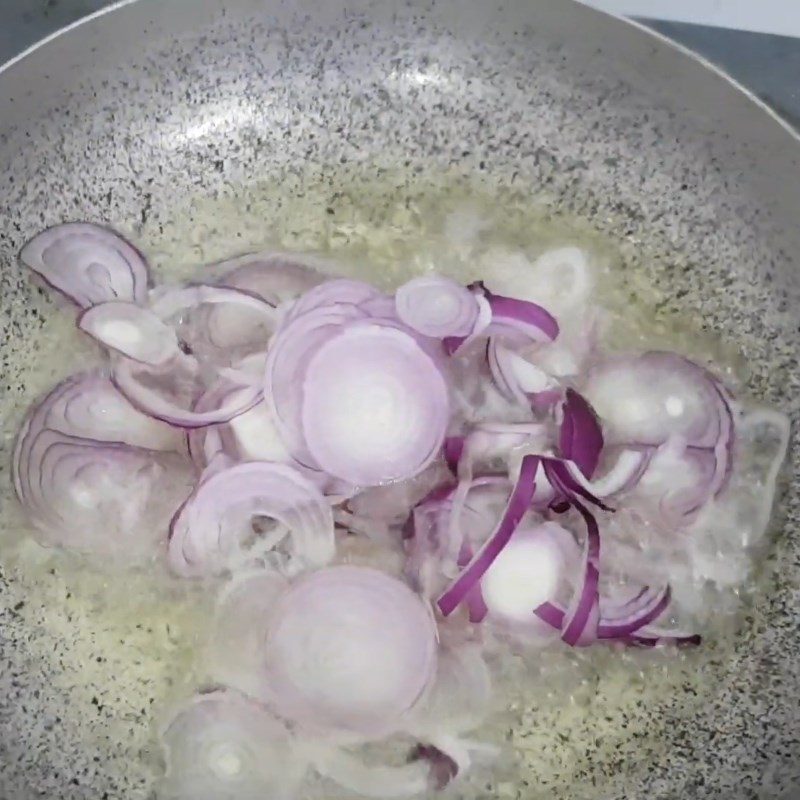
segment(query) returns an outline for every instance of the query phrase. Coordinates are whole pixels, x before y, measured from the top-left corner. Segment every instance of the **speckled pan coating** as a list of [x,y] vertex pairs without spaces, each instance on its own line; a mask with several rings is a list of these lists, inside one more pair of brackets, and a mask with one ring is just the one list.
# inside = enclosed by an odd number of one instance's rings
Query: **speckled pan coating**
[[[202,0],[178,23],[180,0],[145,0],[69,34],[0,76],[0,311],[3,393],[24,394],[19,368],[32,356],[25,334],[40,327],[42,304],[16,266],[15,254],[30,235],[49,224],[72,218],[106,219],[137,237],[136,222],[154,226],[188,195],[227,193],[252,176],[283,179],[289,193],[301,191],[303,175],[348,161],[367,174],[402,165],[409,175],[445,166],[488,175],[537,194],[550,210],[587,217],[596,228],[652,249],[641,276],[668,293],[668,307],[695,315],[736,344],[751,367],[751,390],[792,412],[800,395],[797,235],[800,146],[793,136],[719,77],[648,35],[568,3],[486,3],[476,12],[463,3],[380,3],[370,12],[262,2]],[[602,723],[588,717],[577,747],[592,769],[575,775],[570,796],[578,798],[791,798],[800,796],[800,510],[796,482],[786,496],[784,517],[769,564],[770,587],[750,614],[734,655],[704,664],[716,687],[701,705],[680,691],[638,715],[663,732],[615,752],[604,745]],[[0,798],[137,799],[150,797],[152,759],[140,751],[160,677],[158,668],[139,666],[135,635],[115,650],[96,644],[84,614],[67,596],[44,615],[8,566],[0,577]],[[488,787],[486,797],[548,798],[549,790],[537,780],[535,751],[525,785]],[[46,591],[55,598],[63,588],[56,575]],[[797,482],[797,448],[788,471]],[[116,636],[108,630],[97,632],[97,642]]]

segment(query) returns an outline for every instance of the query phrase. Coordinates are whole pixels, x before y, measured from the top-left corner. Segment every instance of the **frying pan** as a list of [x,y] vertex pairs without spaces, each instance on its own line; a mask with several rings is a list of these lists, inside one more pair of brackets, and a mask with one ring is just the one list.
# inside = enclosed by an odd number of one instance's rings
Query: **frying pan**
[[[747,390],[791,413],[800,395],[800,141],[774,114],[709,65],[640,28],[564,0],[140,0],[123,4],[55,36],[0,71],[0,323],[4,414],[10,414],[35,388],[32,376],[49,306],[19,271],[16,258],[22,243],[42,228],[70,218],[112,222],[155,254],[157,266],[181,259],[169,243],[179,229],[194,249],[185,259],[228,254],[234,245],[251,242],[294,202],[338,202],[381,180],[392,187],[373,206],[378,217],[386,200],[422,192],[430,175],[467,176],[490,191],[503,186],[538,204],[543,220],[570,218],[618,243],[631,295],[650,292],[667,320],[673,313],[719,335],[745,367]],[[798,534],[798,448],[794,447],[772,544],[732,645],[712,645],[671,683],[663,666],[650,665],[640,686],[634,681],[619,690],[599,679],[563,717],[546,715],[533,696],[512,727],[521,746],[522,771],[486,784],[485,797],[560,798],[795,798],[800,793],[800,537]],[[0,798],[151,798],[158,755],[151,749],[151,709],[160,703],[168,682],[160,662],[169,652],[170,630],[152,624],[102,622],[70,590],[59,565],[32,575],[6,560],[0,572]],[[273,186],[268,201],[231,206],[246,186]],[[201,242],[221,237],[221,253],[202,252]],[[0,455],[4,470],[9,458],[7,440]]]

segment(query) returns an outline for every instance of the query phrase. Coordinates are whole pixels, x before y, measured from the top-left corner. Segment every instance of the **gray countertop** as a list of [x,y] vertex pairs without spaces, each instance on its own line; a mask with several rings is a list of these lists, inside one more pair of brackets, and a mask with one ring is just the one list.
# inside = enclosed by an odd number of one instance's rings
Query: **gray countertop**
[[[719,65],[762,98],[793,124],[800,126],[800,39],[678,23],[647,21],[649,25]],[[0,4],[0,63],[4,62],[34,42],[81,17],[111,4],[109,0],[3,0]]]

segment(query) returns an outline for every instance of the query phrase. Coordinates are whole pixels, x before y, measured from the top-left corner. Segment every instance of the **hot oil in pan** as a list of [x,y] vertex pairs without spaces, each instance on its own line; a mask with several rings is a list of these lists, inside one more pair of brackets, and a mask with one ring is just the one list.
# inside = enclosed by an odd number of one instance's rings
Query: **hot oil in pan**
[[[199,276],[201,265],[264,248],[315,253],[329,259],[339,273],[360,277],[390,290],[413,275],[434,269],[465,283],[481,278],[490,286],[522,280],[526,263],[553,246],[578,245],[588,252],[597,281],[596,300],[609,310],[606,340],[616,347],[639,350],[662,346],[713,361],[735,387],[745,375],[732,350],[682,320],[659,313],[662,298],[643,281],[638,266],[646,254],[638,243],[610,241],[585,221],[559,218],[524,192],[475,184],[459,178],[388,173],[381,175],[338,174],[258,184],[219,199],[197,198],[167,218],[156,216],[131,236],[153,261],[159,282]],[[31,629],[31,657],[48,665],[57,697],[74,711],[61,715],[64,737],[97,750],[111,771],[127,771],[144,785],[159,768],[152,744],[154,711],[203,679],[194,669],[194,656],[207,628],[213,593],[171,581],[158,566],[145,573],[111,575],[63,554],[44,550],[32,542],[9,490],[3,490],[4,565],[10,606],[25,600],[16,612],[23,626]],[[707,639],[699,651],[632,652],[615,648],[521,648],[492,658],[498,713],[471,738],[514,749],[515,762],[504,761],[491,772],[478,766],[459,790],[462,797],[580,797],[586,783],[622,781],[630,769],[647,769],[648,754],[661,751],[664,729],[683,716],[694,714],[715,686],[735,632],[740,603],[737,590],[696,586],[695,623]],[[92,348],[75,334],[71,314],[50,308],[27,373],[26,394],[4,408],[4,465],[25,405],[56,380],[85,365]],[[734,534],[734,529],[708,532],[710,544]],[[740,557],[735,567],[745,573],[751,564]],[[724,562],[730,548],[721,547],[715,557]]]

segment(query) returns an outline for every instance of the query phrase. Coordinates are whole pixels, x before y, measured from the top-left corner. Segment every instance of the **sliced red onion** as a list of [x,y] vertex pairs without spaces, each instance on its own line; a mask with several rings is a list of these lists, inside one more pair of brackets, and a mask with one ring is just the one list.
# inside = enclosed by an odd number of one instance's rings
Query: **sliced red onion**
[[[279,253],[254,253],[214,265],[214,271],[220,274],[219,283],[227,287],[241,290],[256,295],[275,307],[294,299],[325,280],[325,276],[314,267],[313,263],[306,263],[308,257]],[[268,320],[259,311],[234,307],[229,305],[217,305],[208,309],[204,321],[209,339],[215,346],[225,348],[239,347],[266,342],[274,328],[274,321]]]
[[666,611],[671,601],[671,593],[669,585],[655,591],[647,587],[634,599],[612,616],[608,615],[601,605],[601,617],[597,632],[598,639],[623,639],[632,635],[653,622]]
[[166,320],[189,310],[208,305],[230,304],[259,314],[266,324],[275,325],[279,316],[274,306],[254,293],[240,289],[202,284],[168,288],[154,293],[150,300],[150,309],[160,320]]
[[295,456],[306,465],[315,466],[314,461],[305,443],[301,414],[303,394],[303,382],[309,361],[319,348],[354,320],[363,319],[363,313],[353,305],[340,305],[327,308],[313,309],[283,324],[277,332],[268,352],[265,374],[265,400],[269,403],[282,437]]
[[179,710],[161,732],[161,741],[165,751],[166,772],[159,796],[173,800],[219,800],[226,798],[241,800],[292,800],[304,777],[307,767],[291,735],[284,725],[261,706],[230,690],[219,690],[196,696]]
[[287,318],[291,320],[311,311],[329,307],[343,305],[360,306],[382,296],[381,292],[373,286],[361,281],[343,278],[326,281],[308,291],[294,303],[289,312]]
[[533,456],[525,456],[521,464],[520,473],[502,517],[493,533],[481,547],[468,565],[436,602],[443,616],[449,616],[465,598],[468,592],[478,583],[508,542],[531,504],[535,489],[535,476],[540,460]]
[[486,572],[481,581],[482,594],[489,612],[493,617],[519,625],[530,623],[532,611],[547,602],[557,600],[560,588],[564,585],[571,562],[575,560],[575,544],[571,534],[556,523],[548,522],[534,528],[518,529],[506,546]]
[[429,759],[425,758],[423,753],[414,753],[411,762],[401,766],[389,766],[377,764],[368,764],[356,755],[341,748],[315,748],[317,753],[313,760],[313,765],[317,772],[348,791],[354,793],[360,797],[392,799],[418,796],[434,787],[436,772]]
[[436,679],[413,721],[410,732],[425,741],[436,740],[443,736],[454,736],[466,733],[476,728],[484,722],[490,711],[492,699],[492,678],[480,645],[469,642],[444,642],[440,646]]
[[118,359],[113,368],[113,383],[134,406],[143,412],[155,418],[180,428],[191,429],[219,423],[227,422],[251,409],[261,401],[263,394],[259,386],[238,386],[232,383],[220,396],[219,405],[212,409],[205,411],[187,409],[180,406],[152,385],[164,380],[164,376],[138,365],[130,359]]
[[410,478],[424,470],[435,458],[442,444],[449,419],[448,389],[440,370],[419,346],[413,337],[396,328],[373,322],[354,322],[334,337],[320,346],[308,362],[303,387],[302,426],[307,446],[314,460],[325,472],[356,485],[371,486]]
[[580,467],[572,461],[566,461],[565,465],[572,478],[588,492],[597,498],[606,498],[636,486],[646,471],[652,459],[653,451],[649,448],[635,449],[622,449],[618,454],[613,466],[600,477],[595,477],[592,481],[588,481]]
[[273,252],[260,252],[246,255],[218,263],[213,268],[214,272],[220,276],[218,280],[221,285],[246,291],[259,296],[271,305],[276,307],[288,301],[293,300],[326,280],[325,270],[330,266],[316,258],[301,254]]
[[358,739],[381,737],[400,729],[435,677],[437,654],[437,632],[430,610],[405,584],[383,573],[366,567],[337,566],[304,575],[276,602],[268,634],[263,641],[264,666],[273,706],[285,717],[310,730],[337,733]]
[[267,701],[270,697],[264,669],[264,644],[278,599],[289,589],[289,581],[275,571],[262,569],[240,575],[219,594],[211,637],[206,648],[204,663],[210,679],[236,689],[260,701]]
[[[168,449],[176,443],[126,404],[99,375],[73,377],[61,384],[30,410],[16,441],[12,463],[13,485],[20,501],[40,535],[40,542],[131,564],[153,557],[170,509],[186,493],[180,457],[158,454],[124,443],[124,439],[152,443]],[[85,438],[81,435],[99,417],[96,434],[110,441]]]
[[[465,546],[482,543],[494,530],[498,510],[505,506],[511,486],[505,475],[478,477],[465,486],[456,487],[446,482],[432,491],[411,512],[403,529],[407,552],[406,573],[413,586],[429,598],[443,590],[442,574],[449,574],[453,568],[466,565],[471,557],[471,551],[464,562]],[[453,534],[451,519],[458,500],[459,523],[456,532],[456,542],[450,541]],[[457,490],[463,491],[463,499]]]
[[541,400],[543,393],[556,390],[551,379],[547,374],[503,344],[502,337],[491,337],[487,345],[487,358],[492,377],[500,392],[509,400],[524,405],[530,404],[532,395]]
[[421,744],[412,749],[409,758],[412,763],[420,761],[427,762],[430,771],[429,782],[434,790],[443,791],[455,778],[459,772],[459,764],[449,755],[433,745],[427,744]]
[[129,403],[107,376],[99,372],[77,374],[65,380],[38,402],[39,416],[44,426],[68,435],[102,442],[126,444],[138,448],[161,451],[179,451],[183,450],[180,432],[171,427],[140,412]]
[[586,526],[587,536],[584,548],[584,577],[564,618],[561,636],[564,642],[572,646],[590,644],[597,637],[597,626],[599,622],[599,576],[600,539],[599,528],[595,518],[581,503],[574,499],[570,503],[582,516]]
[[602,430],[594,410],[584,398],[572,389],[567,389],[564,403],[562,407],[563,418],[560,431],[559,448],[562,457],[575,463],[587,478],[591,478],[597,466],[604,443]]
[[480,282],[474,285],[475,291],[483,294],[490,304],[492,311],[492,326],[497,330],[509,329],[523,334],[533,341],[553,341],[558,337],[559,329],[557,321],[548,311],[538,304],[529,301],[493,294]]
[[666,646],[689,647],[699,646],[702,642],[702,636],[686,632],[649,627],[645,627],[626,640],[633,645],[653,648]]
[[370,488],[359,493],[349,501],[348,508],[356,515],[364,519],[384,521],[392,525],[404,523],[409,515],[409,509],[412,509],[425,499],[433,489],[450,480],[450,473],[442,463],[437,461],[432,464],[423,472],[407,481]]
[[471,332],[466,336],[452,336],[446,337],[443,341],[446,353],[452,356],[459,352],[467,349],[470,344],[478,339],[487,332],[492,321],[492,309],[490,303],[482,293],[478,291],[472,291],[478,310],[478,314]]
[[[264,462],[249,462],[235,465],[220,471],[201,481],[193,494],[176,514],[170,527],[168,557],[171,570],[183,577],[200,577],[218,575],[242,562],[252,562],[256,553],[267,553],[288,537],[291,544],[291,557],[303,566],[316,567],[328,563],[334,554],[333,521],[330,506],[317,488],[301,474],[287,465]],[[269,518],[279,523],[279,528],[260,540],[253,526],[255,518]]]
[[165,471],[147,452],[114,443],[102,443],[70,437],[50,430],[40,430],[38,436],[28,431],[25,448],[19,452],[16,463],[24,462],[25,471],[15,471],[13,477],[19,498],[29,518],[38,531],[40,543],[98,556],[127,565],[150,559],[156,553],[159,536],[159,520],[164,521],[164,503],[158,500],[176,496],[173,485],[164,481]]
[[269,406],[263,400],[246,412],[233,418],[225,425],[219,427],[222,444],[228,452],[235,453],[240,460],[249,461],[267,461],[287,463],[293,460],[281,437]]
[[165,364],[181,353],[177,336],[174,329],[166,325],[152,312],[135,304],[121,301],[111,301],[89,307],[79,315],[77,322],[78,327],[105,347],[140,363],[156,366]]
[[67,297],[78,306],[85,308],[101,303],[116,300],[142,304],[147,300],[149,269],[144,256],[132,245],[110,229],[88,223],[67,223],[49,229],[33,238],[21,251],[20,260],[41,277],[47,284]]
[[715,380],[705,369],[677,354],[666,352],[649,352],[639,356],[610,358],[591,369],[582,392],[602,420],[610,442],[622,444],[660,445],[671,437],[682,436],[690,446],[714,448],[719,441],[724,411]]
[[399,288],[395,296],[397,315],[404,324],[424,335],[435,338],[456,337],[465,337],[471,333],[477,320],[479,311],[475,296],[466,288],[452,280],[438,275],[429,275],[413,279]]
[[361,303],[357,306],[368,316],[373,319],[400,322],[396,312],[396,306],[394,297],[387,295],[380,295]]

